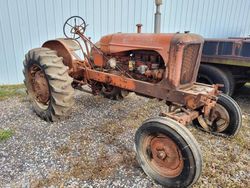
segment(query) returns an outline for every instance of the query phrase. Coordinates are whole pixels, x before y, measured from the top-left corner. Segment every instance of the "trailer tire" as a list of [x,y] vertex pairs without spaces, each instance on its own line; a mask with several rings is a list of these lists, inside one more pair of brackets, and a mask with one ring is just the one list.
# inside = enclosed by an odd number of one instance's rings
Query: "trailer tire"
[[[200,148],[196,140],[188,129],[182,125],[175,121],[169,118],[161,117],[157,118],[152,118],[145,121],[142,125],[137,131],[135,135],[135,148],[137,155],[137,159],[139,164],[147,175],[157,182],[165,187],[169,187],[173,188],[180,187],[188,187],[195,183],[198,179],[201,173],[202,169],[202,157]],[[157,153],[160,151],[162,153]]]
[[235,83],[233,76],[231,72],[225,68],[222,69],[218,67],[212,65],[206,64],[201,64],[199,70],[197,80],[197,82],[199,82],[207,84],[222,84],[225,86],[221,88],[220,88],[222,92],[230,96],[232,95],[234,91]]
[[55,121],[69,114],[74,103],[74,97],[73,99],[74,90],[71,84],[73,80],[68,74],[68,67],[63,64],[63,58],[57,56],[57,52],[53,50],[46,48],[38,48],[30,50],[26,55],[23,63],[24,67],[23,73],[25,78],[24,83],[27,89],[27,94],[33,105],[34,110],[38,116],[47,121]]

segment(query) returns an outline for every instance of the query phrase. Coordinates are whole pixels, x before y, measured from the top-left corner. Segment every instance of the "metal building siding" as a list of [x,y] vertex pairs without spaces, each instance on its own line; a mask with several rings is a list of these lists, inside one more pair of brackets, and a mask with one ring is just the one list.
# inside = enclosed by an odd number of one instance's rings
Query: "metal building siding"
[[[93,41],[96,41],[103,35],[114,32],[134,32],[136,23],[143,23],[142,32],[152,32],[154,19],[154,0],[0,0],[0,84],[6,84],[21,83],[23,79],[22,72],[22,62],[25,54],[29,49],[41,46],[44,41],[58,37],[63,37],[62,27],[65,20],[72,15],[79,15],[83,17],[89,25],[86,34],[91,37]],[[164,4],[161,6],[162,14],[162,32],[182,32],[188,30],[192,32],[201,34],[206,37],[248,36],[250,27],[250,0],[163,0]]]

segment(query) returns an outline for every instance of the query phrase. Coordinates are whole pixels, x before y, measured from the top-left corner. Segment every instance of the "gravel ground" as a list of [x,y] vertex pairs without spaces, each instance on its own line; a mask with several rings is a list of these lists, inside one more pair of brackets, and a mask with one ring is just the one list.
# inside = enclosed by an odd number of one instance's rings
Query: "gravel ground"
[[[67,119],[54,123],[48,123],[42,120],[33,113],[30,103],[26,99],[20,98],[11,98],[0,102],[0,128],[14,130],[14,136],[8,140],[0,143],[0,187],[162,187],[153,183],[143,172],[136,162],[133,146],[134,133],[143,121],[149,117],[157,116],[165,107],[164,103],[130,94],[126,99],[121,102],[114,101],[103,98],[99,96],[94,97],[88,94],[76,92],[76,104],[73,109],[72,115]],[[189,129],[193,133],[200,144],[203,152],[204,165],[203,172],[201,177],[194,187],[250,187],[250,130],[249,126],[250,122],[250,94],[250,87],[244,87],[235,97],[242,109],[244,122],[242,129],[237,137],[233,139],[220,138],[197,130],[190,126]]]

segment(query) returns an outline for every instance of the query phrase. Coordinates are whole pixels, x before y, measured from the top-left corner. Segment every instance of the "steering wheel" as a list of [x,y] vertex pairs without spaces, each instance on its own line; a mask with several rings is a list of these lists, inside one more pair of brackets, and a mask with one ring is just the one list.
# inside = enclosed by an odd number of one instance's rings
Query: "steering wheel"
[[84,34],[85,31],[87,26],[83,18],[79,16],[73,16],[69,18],[68,18],[64,24],[63,29],[64,34],[66,38],[75,39],[79,39],[80,37],[77,32],[77,31],[81,33],[82,34]]

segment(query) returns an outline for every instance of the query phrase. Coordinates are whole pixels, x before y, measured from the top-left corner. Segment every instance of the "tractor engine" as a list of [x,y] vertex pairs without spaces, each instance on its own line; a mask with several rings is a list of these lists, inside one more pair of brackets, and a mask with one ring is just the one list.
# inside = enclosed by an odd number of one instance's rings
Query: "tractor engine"
[[193,34],[178,34],[180,33],[172,34],[156,34],[136,33],[134,34],[119,33],[103,36],[96,45],[96,48],[92,48],[91,53],[95,68],[119,75],[124,75],[133,79],[154,83],[159,83],[164,77],[169,87],[175,88],[190,85],[196,81],[197,74],[197,70],[199,66],[200,53],[202,48],[203,40],[200,36]]
[[122,53],[113,54],[111,58],[105,63],[107,65],[104,67],[112,72],[116,71],[126,73],[126,76],[139,80],[155,83],[159,82],[163,77],[166,68],[165,67],[164,62],[162,58],[157,52],[151,51],[135,50],[137,51],[120,52]]

